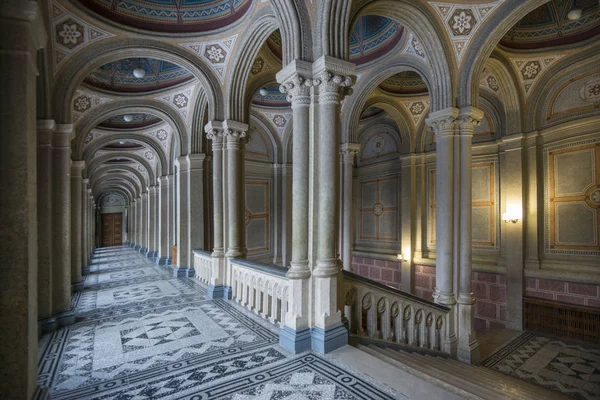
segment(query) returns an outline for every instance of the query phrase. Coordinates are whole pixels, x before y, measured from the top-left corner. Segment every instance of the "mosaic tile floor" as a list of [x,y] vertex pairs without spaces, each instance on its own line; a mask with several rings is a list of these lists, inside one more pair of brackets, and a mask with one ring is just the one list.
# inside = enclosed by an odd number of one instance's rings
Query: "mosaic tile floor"
[[531,333],[524,333],[484,361],[481,365],[534,383],[552,390],[561,392],[574,398],[587,400],[600,399],[600,347],[580,345],[554,339]]
[[237,400],[397,399],[406,398],[325,358],[309,353],[294,356],[279,347],[277,331],[226,300],[208,300],[204,288],[193,279],[174,278],[164,269],[153,264],[126,246],[97,250],[83,291],[74,295],[72,300],[77,316],[75,324],[43,337],[40,343],[39,372],[38,381],[40,386],[50,388],[50,399],[111,399],[126,400],[149,399],[233,399]]

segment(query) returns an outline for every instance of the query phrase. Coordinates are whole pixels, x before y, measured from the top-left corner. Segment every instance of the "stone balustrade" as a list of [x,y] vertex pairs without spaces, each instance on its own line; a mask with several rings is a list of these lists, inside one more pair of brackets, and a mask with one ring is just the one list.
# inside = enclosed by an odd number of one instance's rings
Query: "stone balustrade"
[[210,252],[206,251],[198,250],[194,250],[194,262],[195,278],[199,280],[204,284],[209,285],[211,281],[212,269],[213,263],[213,259]]
[[446,307],[424,300],[396,289],[370,280],[347,271],[343,271],[344,277],[345,314],[349,322],[351,335],[380,339],[401,344],[414,346],[440,352],[449,353],[448,338],[448,320],[450,316],[450,310]]
[[287,269],[279,266],[252,261],[239,259],[231,259],[231,277],[232,299],[256,314],[276,325],[282,328],[284,321],[284,317],[288,310],[288,280],[286,276]]

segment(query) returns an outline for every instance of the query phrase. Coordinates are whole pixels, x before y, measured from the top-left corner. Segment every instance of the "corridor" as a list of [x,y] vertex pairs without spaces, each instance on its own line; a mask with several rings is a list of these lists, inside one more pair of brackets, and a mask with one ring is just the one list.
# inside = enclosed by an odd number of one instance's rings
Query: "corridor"
[[193,279],[174,278],[167,272],[126,246],[96,249],[83,290],[71,298],[77,316],[76,323],[43,337],[40,343],[38,385],[49,389],[51,399],[239,399],[402,399],[406,397],[386,389],[380,384],[375,385],[328,358],[309,353],[293,355],[279,347],[275,329],[230,302],[222,300],[208,300],[205,289]]

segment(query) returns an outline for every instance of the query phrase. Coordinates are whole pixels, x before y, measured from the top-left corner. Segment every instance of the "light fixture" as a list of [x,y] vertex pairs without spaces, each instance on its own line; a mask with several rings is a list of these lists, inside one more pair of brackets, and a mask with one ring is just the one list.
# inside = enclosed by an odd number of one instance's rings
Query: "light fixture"
[[260,96],[264,97],[265,96],[269,93],[268,92],[266,88],[261,88],[259,91]]
[[134,77],[139,78],[144,78],[146,72],[144,68],[137,68],[133,70],[133,73]]
[[403,259],[402,254],[397,254],[397,259],[400,261],[404,260]]
[[521,208],[517,205],[513,204],[508,206],[506,211],[502,216],[502,220],[506,223],[508,222],[517,223],[520,218],[521,220],[522,214]]
[[125,122],[129,122],[133,121],[133,116],[128,114],[126,116],[125,114],[123,118]]
[[582,9],[577,7],[577,1],[575,0],[573,4],[573,8],[568,12],[567,17],[568,20],[573,21],[580,19],[582,14]]
[[119,140],[118,143],[122,145],[123,145],[127,142],[120,140]]

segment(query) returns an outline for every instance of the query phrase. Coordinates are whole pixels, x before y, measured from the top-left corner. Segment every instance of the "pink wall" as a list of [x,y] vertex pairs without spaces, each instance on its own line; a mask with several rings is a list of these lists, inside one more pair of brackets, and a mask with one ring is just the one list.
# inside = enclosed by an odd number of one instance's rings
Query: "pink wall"
[[352,262],[353,272],[361,276],[367,277],[378,282],[397,288],[400,288],[401,278],[401,270],[400,263],[396,261],[389,261],[369,258],[353,257]]
[[526,295],[530,297],[579,305],[600,308],[600,286],[596,285],[575,283],[535,278],[526,278]]

